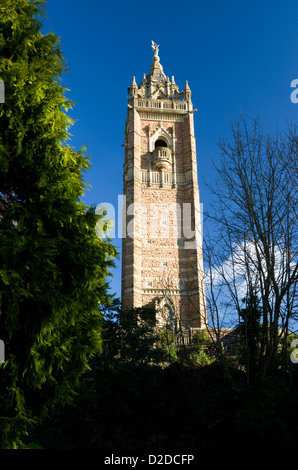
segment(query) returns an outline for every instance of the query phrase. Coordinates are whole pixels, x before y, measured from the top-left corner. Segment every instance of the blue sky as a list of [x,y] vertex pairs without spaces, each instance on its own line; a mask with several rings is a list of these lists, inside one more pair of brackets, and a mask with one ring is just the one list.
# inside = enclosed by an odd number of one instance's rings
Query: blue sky
[[[159,56],[166,75],[175,77],[175,81],[181,92],[187,79],[191,89],[194,108],[199,109],[195,114],[195,135],[197,140],[198,172],[201,201],[206,209],[210,201],[210,195],[203,181],[213,182],[212,162],[218,159],[216,143],[221,136],[229,137],[229,120],[241,111],[250,117],[260,117],[266,131],[274,131],[277,125],[281,128],[289,121],[297,123],[298,105],[291,101],[291,81],[298,78],[298,7],[297,0],[270,1],[258,0],[243,1],[237,0],[150,2],[133,1],[61,0],[48,0],[43,33],[51,31],[60,37],[62,49],[69,71],[64,77],[63,84],[70,90],[66,95],[77,103],[70,115],[77,121],[71,130],[72,136],[69,143],[78,149],[83,145],[88,146],[87,153],[91,156],[92,167],[84,177],[92,186],[83,199],[88,204],[112,203],[117,209],[117,198],[122,192],[122,171],[124,159],[123,143],[127,105],[127,89],[135,75],[138,85],[149,71],[153,55],[151,40],[159,44]],[[118,261],[110,289],[120,297],[121,269]],[[121,250],[121,239],[117,238],[112,241]]]

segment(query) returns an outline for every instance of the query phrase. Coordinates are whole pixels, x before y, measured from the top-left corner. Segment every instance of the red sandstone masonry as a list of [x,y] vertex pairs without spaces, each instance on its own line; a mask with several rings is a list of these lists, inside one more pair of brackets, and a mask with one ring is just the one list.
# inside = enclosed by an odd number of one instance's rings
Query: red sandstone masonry
[[[126,208],[135,203],[135,213],[126,217],[127,227],[132,227],[133,237],[123,238],[122,259],[122,301],[124,306],[133,307],[149,305],[154,306],[156,301],[161,301],[165,295],[170,297],[176,311],[175,313],[186,325],[196,327],[203,326],[201,316],[205,319],[206,311],[203,284],[202,249],[200,240],[192,249],[183,249],[183,231],[179,234],[179,214],[183,215],[183,203],[192,203],[191,228],[199,236],[200,226],[195,209],[199,210],[199,194],[197,183],[196,149],[193,124],[193,114],[187,111],[176,115],[172,121],[163,119],[163,112],[161,107],[151,112],[153,119],[141,119],[142,108],[138,108],[138,100],[134,95],[130,101],[131,106],[128,110],[125,146],[124,179],[124,193],[126,197]],[[184,184],[168,184],[160,185],[143,181],[143,175],[147,176],[150,167],[152,172],[157,173],[161,171],[154,165],[149,141],[162,129],[165,136],[169,136],[173,161],[175,156],[176,163],[175,172],[182,178],[188,178],[193,174],[194,181],[185,180]],[[163,170],[165,174],[169,173],[172,178],[174,166]],[[158,106],[164,103],[159,96]],[[160,120],[155,119],[159,112]]]

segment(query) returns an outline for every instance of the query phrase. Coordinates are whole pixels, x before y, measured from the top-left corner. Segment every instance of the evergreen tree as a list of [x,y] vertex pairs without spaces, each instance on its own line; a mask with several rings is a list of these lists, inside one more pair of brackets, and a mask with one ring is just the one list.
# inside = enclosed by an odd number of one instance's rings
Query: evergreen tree
[[0,448],[20,446],[20,437],[29,423],[34,422],[53,404],[69,402],[81,375],[87,369],[91,358],[101,350],[101,336],[99,306],[109,300],[107,278],[116,252],[111,244],[96,237],[95,228],[98,218],[93,207],[86,206],[80,200],[85,188],[83,174],[89,167],[89,160],[83,149],[76,151],[66,143],[72,121],[67,113],[73,103],[66,98],[61,76],[65,71],[65,63],[57,36],[51,33],[43,35],[41,31],[45,2],[36,0],[0,0],[0,76],[5,84],[5,103],[0,104],[0,337],[5,343],[5,363],[0,365]]
[[241,349],[242,349],[246,365],[247,381],[249,383],[255,380],[255,375],[257,374],[260,357],[260,348],[262,336],[262,327],[261,323],[262,313],[262,309],[260,306],[260,301],[256,295],[250,294],[242,301],[246,304],[244,308],[240,309],[239,314],[240,320],[238,330],[240,334],[241,344]]
[[155,313],[154,309],[143,307],[128,309],[124,309],[121,304],[120,299],[114,299],[112,303],[102,309],[103,319],[103,337],[104,345],[102,357],[102,362],[109,363],[112,367],[117,363],[121,368],[129,363],[132,364],[149,364],[158,363],[166,358],[165,352],[159,344],[159,336],[155,330]]

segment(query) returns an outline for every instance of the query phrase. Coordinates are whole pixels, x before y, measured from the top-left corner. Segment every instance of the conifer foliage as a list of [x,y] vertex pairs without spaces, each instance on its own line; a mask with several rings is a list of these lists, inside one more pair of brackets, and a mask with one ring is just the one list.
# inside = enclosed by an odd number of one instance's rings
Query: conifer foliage
[[50,405],[70,401],[81,374],[87,369],[91,357],[102,349],[98,306],[109,299],[107,280],[116,252],[111,244],[96,237],[95,228],[98,218],[93,207],[86,206],[80,200],[85,188],[83,176],[90,163],[83,149],[76,151],[66,143],[72,121],[67,113],[73,103],[66,98],[61,76],[65,71],[65,63],[57,36],[51,33],[45,35],[41,33],[45,2],[34,0],[0,0],[0,77],[5,85],[5,103],[0,104],[0,337],[5,343],[5,363],[0,365],[0,448],[7,448],[21,445],[19,439],[28,424],[38,419]]

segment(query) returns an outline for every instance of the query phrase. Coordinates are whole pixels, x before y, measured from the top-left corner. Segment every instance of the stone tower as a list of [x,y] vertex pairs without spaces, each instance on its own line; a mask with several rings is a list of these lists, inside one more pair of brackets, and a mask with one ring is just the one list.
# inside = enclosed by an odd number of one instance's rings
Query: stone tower
[[159,58],[159,46],[152,42],[154,57],[149,73],[138,86],[134,77],[129,89],[128,106],[125,133],[124,192],[124,207],[122,255],[122,305],[127,308],[146,306],[155,307],[157,324],[189,330],[205,327],[206,311],[203,278],[203,269],[201,215],[197,174],[196,149],[193,119],[193,108],[190,89],[186,81],[184,90],[180,93],[173,76],[171,82],[165,74]]

